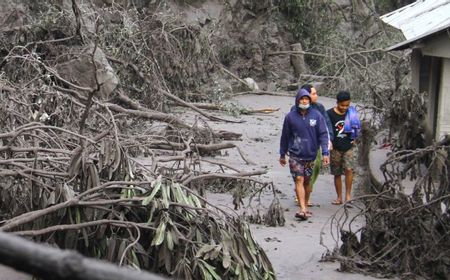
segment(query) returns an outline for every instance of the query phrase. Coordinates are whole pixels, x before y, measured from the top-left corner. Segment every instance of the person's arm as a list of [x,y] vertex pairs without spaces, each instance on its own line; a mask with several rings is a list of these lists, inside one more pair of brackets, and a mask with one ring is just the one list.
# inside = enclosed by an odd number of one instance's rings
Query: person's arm
[[330,139],[330,141],[333,141],[334,135],[332,126],[330,118],[328,114],[328,113],[322,103],[316,103],[318,108],[320,112],[324,118],[328,132]]
[[286,116],[284,120],[283,125],[282,132],[280,140],[280,158],[279,160],[281,165],[284,166],[286,163],[286,161],[285,157],[287,153],[288,149],[289,142],[289,138],[290,130],[288,116]]
[[329,115],[327,111],[324,106],[320,103],[315,103],[317,108],[323,117],[328,133],[329,139],[328,143],[328,147],[329,151],[333,149],[333,144],[332,142],[334,138],[334,133]]
[[325,111],[323,115],[325,120],[328,131],[328,132],[330,139],[331,143],[333,141],[334,137],[333,129],[330,118],[327,112]]
[[328,149],[330,138],[329,140],[329,135],[327,127],[325,121],[324,117],[320,114],[319,117],[319,123],[318,127],[319,131],[319,145],[321,146],[322,150],[322,160],[324,165],[328,165],[329,163],[329,147]]
[[332,110],[334,109],[330,109],[325,112],[325,113],[327,117],[327,118],[329,121],[329,125],[331,140],[332,145],[335,139],[335,133],[332,121],[331,120],[332,118],[330,116],[330,110]]

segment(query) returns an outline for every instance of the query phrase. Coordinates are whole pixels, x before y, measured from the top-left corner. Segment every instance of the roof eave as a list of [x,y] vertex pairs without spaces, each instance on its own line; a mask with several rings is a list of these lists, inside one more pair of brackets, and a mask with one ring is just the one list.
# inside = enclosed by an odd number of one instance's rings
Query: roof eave
[[411,45],[415,45],[411,48],[421,48],[422,46],[422,44],[420,44],[421,40],[406,40],[408,41],[404,41],[392,46],[385,49],[386,52],[393,51],[404,50],[412,47],[411,46]]
[[450,24],[449,24],[436,30],[433,30],[416,38],[415,38],[401,42],[385,49],[385,51],[389,51],[402,50],[409,48],[412,44],[413,48],[418,48],[422,47],[422,42],[426,39],[444,32],[450,32]]

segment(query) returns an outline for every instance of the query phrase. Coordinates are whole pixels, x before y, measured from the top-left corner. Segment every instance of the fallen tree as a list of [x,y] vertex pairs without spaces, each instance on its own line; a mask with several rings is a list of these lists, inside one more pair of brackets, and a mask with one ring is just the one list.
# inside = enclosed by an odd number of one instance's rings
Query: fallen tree
[[[200,164],[216,165],[214,162],[202,162],[199,155],[227,148],[236,148],[232,143],[195,144],[194,140],[205,142],[205,138],[196,138],[195,131],[185,130],[166,136],[162,133],[144,134],[141,126],[137,136],[123,134],[125,127],[119,128],[118,118],[109,107],[98,101],[92,103],[95,113],[83,123],[86,128],[81,130],[70,118],[79,119],[84,113],[87,107],[72,97],[58,92],[42,100],[41,104],[49,111],[49,98],[53,103],[53,120],[63,120],[63,127],[37,122],[28,122],[23,118],[33,104],[27,102],[28,96],[17,93],[2,93],[4,127],[12,129],[0,134],[1,148],[0,172],[2,183],[0,208],[4,219],[0,226],[0,230],[31,237],[38,241],[53,243],[64,249],[74,249],[85,255],[187,279],[202,277],[206,275],[227,275],[232,278],[244,273],[248,278],[274,277],[270,262],[251,236],[248,226],[237,217],[208,204],[198,193],[197,183],[217,178],[235,180],[256,180],[251,177],[266,171],[226,173],[212,173],[206,169],[197,169]],[[128,156],[134,145],[152,155],[152,168],[147,169]],[[176,162],[181,168],[166,168],[163,163]],[[71,107],[65,109],[58,105],[73,101]],[[73,131],[84,131],[84,135]]]
[[[224,140],[237,139],[241,135],[228,131],[217,131],[207,124],[207,120],[230,121],[210,115],[174,94],[194,88],[199,81],[191,78],[205,76],[212,65],[204,51],[193,52],[201,34],[186,26],[180,29],[175,18],[165,18],[155,12],[154,17],[147,17],[137,12],[115,7],[123,22],[103,25],[101,13],[110,11],[77,6],[77,1],[72,1],[73,15],[66,10],[38,2],[36,8],[46,14],[30,24],[30,28],[19,31],[30,41],[6,41],[2,48],[0,84],[0,179],[0,230],[76,251],[86,256],[182,279],[218,279],[218,275],[232,279],[275,279],[273,269],[264,252],[253,239],[248,224],[235,214],[228,213],[210,204],[201,196],[205,186],[220,182],[229,186],[236,183],[254,193],[273,186],[258,180],[257,176],[266,170],[249,171],[203,158],[226,149],[238,149],[247,165],[252,163],[235,144]],[[169,100],[189,107],[191,120],[170,114],[164,108]],[[62,39],[52,39],[55,24]],[[142,29],[136,24],[141,20],[149,29]],[[98,16],[91,18],[79,18],[90,13]],[[8,29],[2,34],[8,37],[12,31]],[[142,49],[136,45],[143,42]],[[177,43],[183,39],[183,46]]]
[[23,272],[45,279],[104,280],[126,279],[135,280],[162,280],[162,277],[142,271],[137,271],[124,267],[120,268],[114,265],[91,258],[86,258],[75,252],[71,251],[65,251],[47,246],[38,244],[13,235],[0,232],[0,261],[3,265],[7,265]]

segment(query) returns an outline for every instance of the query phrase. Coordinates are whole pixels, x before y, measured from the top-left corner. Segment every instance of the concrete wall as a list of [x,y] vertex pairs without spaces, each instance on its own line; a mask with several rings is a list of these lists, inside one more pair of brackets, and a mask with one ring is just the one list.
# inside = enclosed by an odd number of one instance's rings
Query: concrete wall
[[442,69],[441,84],[439,92],[439,99],[437,117],[436,140],[441,140],[446,134],[450,134],[450,58],[445,58],[442,62]]

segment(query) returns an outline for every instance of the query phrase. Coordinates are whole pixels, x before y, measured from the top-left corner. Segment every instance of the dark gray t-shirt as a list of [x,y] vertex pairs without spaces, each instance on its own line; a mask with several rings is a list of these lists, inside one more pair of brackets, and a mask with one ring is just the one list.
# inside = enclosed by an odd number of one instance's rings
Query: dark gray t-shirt
[[344,115],[340,115],[335,112],[333,107],[332,109],[327,110],[327,113],[330,119],[333,130],[334,137],[332,142],[333,144],[333,149],[344,152],[352,148],[352,139],[350,138],[350,134],[344,132],[344,128],[345,114]]

